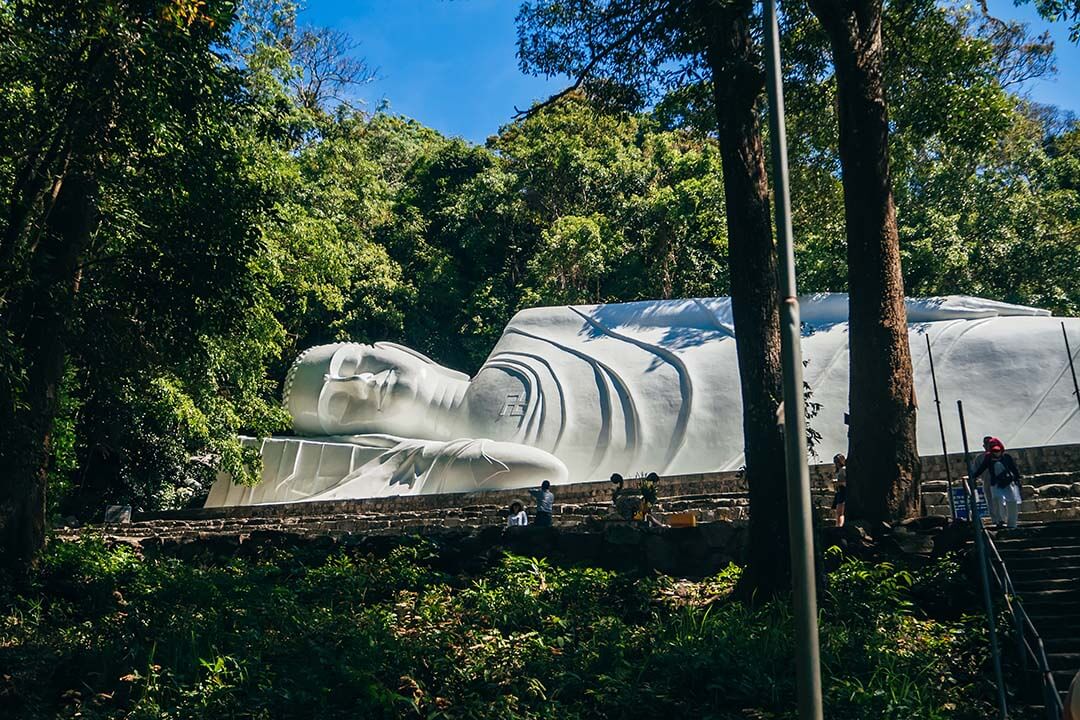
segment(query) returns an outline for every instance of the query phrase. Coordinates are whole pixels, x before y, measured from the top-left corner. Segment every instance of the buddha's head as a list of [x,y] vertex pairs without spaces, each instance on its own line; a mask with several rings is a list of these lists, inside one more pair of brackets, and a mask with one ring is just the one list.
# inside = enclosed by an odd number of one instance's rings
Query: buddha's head
[[468,379],[466,375],[450,370],[411,350],[391,343],[362,344],[344,343],[314,347],[302,353],[290,370],[285,384],[284,402],[293,419],[294,431],[306,435],[331,435],[380,433],[418,438],[441,439],[439,428],[440,411],[447,409]]

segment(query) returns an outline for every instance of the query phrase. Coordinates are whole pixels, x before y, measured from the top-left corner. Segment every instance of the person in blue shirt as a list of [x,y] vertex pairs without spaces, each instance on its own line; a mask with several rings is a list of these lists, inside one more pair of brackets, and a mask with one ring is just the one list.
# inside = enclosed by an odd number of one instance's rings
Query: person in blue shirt
[[552,512],[554,499],[554,495],[550,489],[551,485],[548,480],[544,480],[539,489],[532,489],[528,492],[535,498],[537,503],[535,524],[539,526],[552,526]]

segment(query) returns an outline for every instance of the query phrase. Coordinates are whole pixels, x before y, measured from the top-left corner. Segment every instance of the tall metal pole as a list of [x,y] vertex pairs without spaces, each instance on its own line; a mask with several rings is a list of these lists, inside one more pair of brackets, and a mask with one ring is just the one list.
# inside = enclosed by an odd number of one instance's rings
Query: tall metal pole
[[775,0],[763,0],[770,132],[772,155],[775,221],[778,234],[778,284],[780,299],[780,325],[784,399],[785,449],[796,646],[796,673],[799,716],[801,720],[822,720],[821,679],[814,560],[813,521],[806,439],[802,368],[800,311],[797,296],[790,208],[786,135],[778,27]]
[[948,487],[948,497],[950,512],[954,519],[956,516],[953,497],[953,485],[944,429],[942,412],[938,389],[929,333],[928,332],[925,336],[932,380],[938,421],[946,475]]
[[1061,325],[1065,342],[1067,353],[1074,389],[1074,394],[1077,399],[1078,405],[1080,407],[1080,387],[1077,382],[1077,377],[1070,346],[1066,330],[1065,324],[1062,320]]
[[969,469],[965,490],[968,501],[969,517],[973,525],[982,588],[986,612],[999,706],[999,720],[1007,720],[1007,708],[1000,654],[996,634],[996,619],[990,590],[988,564],[989,563],[982,518],[978,516],[973,479],[970,474],[971,464],[962,401],[958,400],[957,404],[963,444],[965,467]]

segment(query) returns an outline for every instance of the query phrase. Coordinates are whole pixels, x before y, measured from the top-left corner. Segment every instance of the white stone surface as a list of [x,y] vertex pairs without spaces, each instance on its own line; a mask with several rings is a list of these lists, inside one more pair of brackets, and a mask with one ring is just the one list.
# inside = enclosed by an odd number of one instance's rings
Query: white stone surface
[[[536,486],[545,477],[555,484],[603,479],[613,472],[679,474],[738,468],[743,463],[740,394],[729,297],[527,309],[514,317],[474,378],[440,366],[411,349],[389,343],[322,345],[302,354],[288,375],[285,400],[299,437],[262,440],[263,482],[256,488],[233,487],[225,477],[216,484],[206,506]],[[907,301],[919,414],[920,453],[941,452],[924,336],[931,338],[951,451],[961,449],[954,401],[964,399],[970,437],[975,444],[985,434],[997,435],[1009,446],[1064,444],[1080,440],[1080,426],[1059,322],[1046,311],[969,297],[952,296]],[[845,413],[848,389],[847,297],[841,293],[802,297],[804,375],[822,409],[811,424],[823,437],[817,452],[823,458],[846,449]],[[1080,318],[1065,321],[1075,350],[1080,352]]]

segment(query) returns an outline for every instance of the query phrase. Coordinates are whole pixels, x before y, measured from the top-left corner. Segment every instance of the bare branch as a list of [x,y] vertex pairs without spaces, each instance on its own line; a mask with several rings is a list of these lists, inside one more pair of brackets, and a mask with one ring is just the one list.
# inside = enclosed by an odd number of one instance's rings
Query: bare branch
[[647,14],[624,33],[595,53],[577,75],[573,84],[553,95],[544,101],[524,110],[515,106],[514,120],[525,119],[554,104],[574,92],[581,89],[583,85],[592,75],[593,71],[616,51],[630,42],[639,35],[651,24],[658,20],[669,8],[672,3],[666,2],[658,5],[654,12]]
[[323,108],[332,100],[347,104],[346,96],[349,89],[373,81],[375,74],[364,60],[355,54],[361,44],[346,33],[329,28],[303,29],[297,37],[291,49],[294,60],[299,67],[300,73],[292,84],[301,103],[310,109]]

